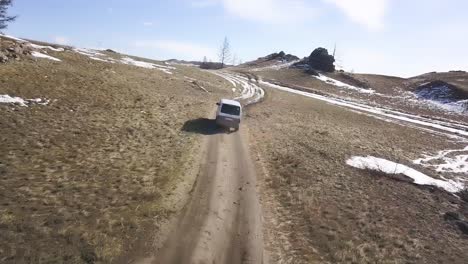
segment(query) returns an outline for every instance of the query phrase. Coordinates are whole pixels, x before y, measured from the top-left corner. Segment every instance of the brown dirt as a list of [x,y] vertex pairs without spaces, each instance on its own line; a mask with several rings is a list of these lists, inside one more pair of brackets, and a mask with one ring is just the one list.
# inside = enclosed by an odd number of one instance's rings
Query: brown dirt
[[[31,58],[0,65],[0,93],[25,98],[46,98],[52,100],[48,106],[33,105],[28,107],[0,104],[0,263],[82,263],[127,261],[135,251],[141,256],[148,253],[159,238],[154,238],[158,223],[172,215],[176,210],[166,199],[181,182],[190,181],[184,174],[191,161],[191,150],[201,136],[181,131],[184,122],[205,115],[219,97],[230,92],[228,83],[222,79],[194,68],[179,66],[172,76],[159,71],[125,65],[97,62],[71,51],[59,52],[47,51],[50,55],[60,58],[62,62]],[[184,77],[197,78],[210,93],[203,92]]]
[[192,132],[205,134],[205,147],[201,154],[200,171],[189,202],[184,209],[165,244],[155,252],[154,258],[146,259],[141,263],[259,263],[263,263],[263,244],[260,207],[256,187],[256,178],[246,143],[247,137],[246,127],[242,126],[240,132],[228,133],[216,126],[212,119],[211,124],[205,124],[202,128],[193,129]]
[[422,131],[379,120],[315,100],[267,88],[268,97],[264,102],[250,109],[248,121],[251,133],[256,136],[252,147],[259,169],[262,204],[264,208],[266,248],[274,263],[466,263],[468,248],[465,238],[457,228],[443,220],[443,213],[458,210],[460,201],[452,196],[437,190],[418,187],[407,182],[388,178],[381,175],[351,168],[345,164],[346,159],[355,155],[372,155],[408,165],[435,177],[432,172],[409,163],[425,151],[430,152],[452,147],[464,147],[445,138]]

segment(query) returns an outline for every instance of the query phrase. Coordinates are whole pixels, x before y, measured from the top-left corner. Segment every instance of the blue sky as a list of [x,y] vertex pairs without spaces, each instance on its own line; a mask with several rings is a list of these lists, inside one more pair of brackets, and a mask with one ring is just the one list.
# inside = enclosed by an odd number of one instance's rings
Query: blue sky
[[345,69],[359,72],[387,74],[408,77],[431,71],[468,70],[468,5],[468,1],[456,0],[299,0],[135,0],[96,1],[92,0],[16,0],[8,13],[20,16],[5,32],[14,36],[90,48],[110,48],[134,55],[157,59],[177,58],[191,60],[201,60],[204,55],[216,62],[218,49],[225,35],[229,38],[233,53],[245,62],[280,50],[302,57],[307,56],[318,46],[332,50],[337,43],[337,58]]

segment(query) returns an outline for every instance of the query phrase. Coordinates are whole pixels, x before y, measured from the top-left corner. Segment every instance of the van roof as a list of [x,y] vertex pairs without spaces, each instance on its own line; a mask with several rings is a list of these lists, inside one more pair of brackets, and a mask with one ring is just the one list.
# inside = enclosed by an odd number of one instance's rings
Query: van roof
[[226,104],[238,106],[240,107],[241,105],[238,101],[227,99],[221,99],[220,103],[222,104]]

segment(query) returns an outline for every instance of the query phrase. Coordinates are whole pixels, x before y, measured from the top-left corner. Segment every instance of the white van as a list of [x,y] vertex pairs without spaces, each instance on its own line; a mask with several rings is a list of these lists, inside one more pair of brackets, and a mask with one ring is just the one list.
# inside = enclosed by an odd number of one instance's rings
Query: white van
[[238,129],[241,120],[242,110],[241,104],[237,101],[227,99],[223,99],[217,103],[218,107],[216,115],[216,124],[217,124],[223,127],[230,128]]

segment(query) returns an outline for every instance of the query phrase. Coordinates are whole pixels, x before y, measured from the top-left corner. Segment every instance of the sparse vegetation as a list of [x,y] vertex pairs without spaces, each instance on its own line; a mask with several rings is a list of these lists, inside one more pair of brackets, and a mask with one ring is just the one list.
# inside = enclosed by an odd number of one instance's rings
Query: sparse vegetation
[[[397,161],[419,156],[423,150],[438,150],[453,147],[442,137],[431,135],[431,145],[427,146],[426,133],[411,128],[385,122],[310,99],[270,89],[266,100],[250,109],[248,122],[252,135],[259,135],[251,139],[261,167],[266,171],[260,183],[265,211],[265,227],[269,230],[266,239],[272,263],[379,263],[389,261],[395,262],[436,263],[466,263],[468,249],[465,238],[460,234],[459,229],[447,224],[439,214],[453,210],[452,202],[456,202],[455,196],[445,192],[416,187],[412,184],[392,180],[376,171],[354,170],[344,163],[352,155],[372,155],[393,157]],[[277,78],[282,72],[274,71]],[[407,177],[397,178],[406,181]]]
[[222,67],[224,66],[220,63],[214,62],[205,62],[205,61],[201,63],[199,67],[202,69],[216,70],[224,68]]
[[[48,51],[50,55],[60,58],[62,62],[58,63],[43,59],[27,58],[2,65],[0,71],[2,83],[0,93],[29,98],[48,98],[51,102],[46,106],[21,107],[14,105],[0,104],[0,204],[0,263],[109,263],[136,252],[143,254],[152,246],[156,225],[174,212],[174,207],[169,204],[174,186],[186,179],[183,174],[190,161],[190,150],[195,144],[196,135],[185,133],[181,129],[185,121],[204,116],[217,99],[224,94],[225,82],[214,75],[206,74],[196,68],[181,66],[170,75],[163,72],[115,63],[97,62],[77,53]],[[195,78],[210,90],[209,94],[196,87],[185,77]]]

